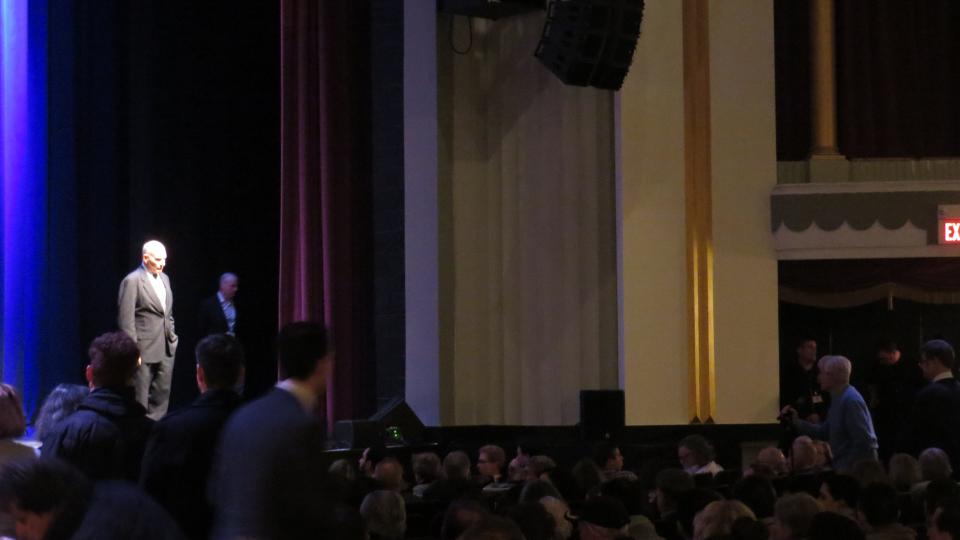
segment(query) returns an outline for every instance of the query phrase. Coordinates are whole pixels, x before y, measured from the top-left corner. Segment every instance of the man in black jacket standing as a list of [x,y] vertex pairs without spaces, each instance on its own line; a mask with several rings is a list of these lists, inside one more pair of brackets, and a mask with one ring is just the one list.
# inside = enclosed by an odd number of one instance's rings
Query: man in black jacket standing
[[200,341],[196,348],[196,379],[201,395],[190,405],[169,414],[155,425],[147,444],[140,479],[141,487],[170,512],[189,539],[205,539],[209,536],[214,511],[207,500],[207,484],[217,443],[226,420],[239,404],[240,398],[235,389],[243,377],[244,359],[242,348],[234,338],[225,334],[213,334]]
[[254,538],[294,540],[330,537],[324,529],[332,523],[333,505],[325,498],[322,483],[325,471],[318,456],[323,451],[321,427],[315,413],[317,402],[324,396],[332,362],[327,347],[327,335],[323,325],[307,322],[296,322],[283,327],[278,338],[278,358],[282,379],[270,393],[240,408],[228,421],[223,431],[214,468],[212,496],[216,509],[216,521],[212,539]]
[[906,451],[916,456],[925,449],[933,447],[939,448],[946,452],[950,459],[954,470],[960,470],[960,389],[960,383],[954,377],[952,370],[955,364],[955,353],[953,347],[946,341],[938,339],[926,342],[921,349],[921,355],[919,365],[924,375],[930,382],[917,395],[902,437],[902,447]]
[[88,351],[90,362],[86,368],[86,375],[91,391],[75,412],[58,424],[44,439],[41,451],[44,456],[55,457],[71,463],[92,479],[125,479],[135,483],[139,477],[140,467],[146,441],[153,423],[146,415],[146,410],[134,397],[133,378],[138,366],[139,351],[132,339],[125,332],[111,332],[93,339]]

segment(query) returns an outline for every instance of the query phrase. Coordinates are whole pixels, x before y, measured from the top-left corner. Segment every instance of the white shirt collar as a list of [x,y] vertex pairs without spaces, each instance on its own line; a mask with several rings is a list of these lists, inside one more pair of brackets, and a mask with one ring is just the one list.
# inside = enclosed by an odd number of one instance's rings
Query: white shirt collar
[[277,383],[276,387],[292,394],[300,403],[307,413],[313,413],[316,408],[318,398],[306,383],[300,381],[292,378],[287,378]]
[[222,305],[222,304],[227,301],[223,298],[222,292],[218,291],[217,293],[217,297],[220,304]]
[[932,382],[935,382],[946,379],[950,379],[954,378],[953,374],[952,372],[948,370],[937,375],[932,379]]

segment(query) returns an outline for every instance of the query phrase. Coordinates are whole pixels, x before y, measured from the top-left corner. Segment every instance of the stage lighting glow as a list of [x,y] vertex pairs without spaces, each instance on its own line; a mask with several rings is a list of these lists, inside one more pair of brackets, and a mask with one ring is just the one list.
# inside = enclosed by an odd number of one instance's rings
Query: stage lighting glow
[[29,413],[39,398],[39,353],[41,338],[39,330],[43,311],[42,285],[45,268],[44,260],[46,236],[46,30],[47,0],[0,0],[0,172],[2,220],[2,243],[0,257],[2,319],[0,325],[3,380],[20,388]]

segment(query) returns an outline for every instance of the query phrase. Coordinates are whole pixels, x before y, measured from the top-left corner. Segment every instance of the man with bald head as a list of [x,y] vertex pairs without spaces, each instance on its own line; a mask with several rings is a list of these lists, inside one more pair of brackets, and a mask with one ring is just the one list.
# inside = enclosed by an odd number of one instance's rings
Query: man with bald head
[[214,295],[203,300],[198,313],[198,327],[201,337],[219,333],[237,336],[237,330],[238,312],[234,300],[236,294],[238,290],[238,276],[228,272],[220,276],[218,292]]
[[146,407],[150,418],[159,419],[165,415],[168,406],[173,367],[178,340],[175,330],[173,314],[173,295],[169,279],[163,271],[166,265],[167,253],[164,245],[158,241],[152,240],[145,243],[142,250],[142,264],[123,279],[120,285],[118,303],[118,326],[135,341],[140,352],[141,361],[135,376],[136,399]]

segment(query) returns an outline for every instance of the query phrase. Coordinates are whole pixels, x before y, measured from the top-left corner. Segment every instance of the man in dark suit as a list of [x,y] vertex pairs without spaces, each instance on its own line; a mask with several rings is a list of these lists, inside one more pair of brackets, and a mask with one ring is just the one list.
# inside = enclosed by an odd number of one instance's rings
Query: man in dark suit
[[170,512],[189,539],[205,539],[209,537],[214,512],[207,499],[207,484],[217,443],[226,420],[239,404],[240,398],[234,389],[243,378],[244,354],[239,344],[231,335],[215,334],[202,339],[196,348],[196,379],[201,395],[191,405],[169,414],[154,426],[145,451],[140,479],[140,486]]
[[142,252],[142,265],[124,278],[120,285],[118,303],[119,312],[118,321],[119,327],[134,339],[140,351],[142,361],[136,374],[135,385],[137,400],[146,407],[150,417],[158,420],[167,412],[175,356],[178,340],[175,330],[173,315],[173,295],[169,279],[163,271],[167,257],[164,245],[158,241],[152,240],[144,244]]
[[917,393],[910,416],[910,421],[906,423],[901,445],[905,451],[917,456],[923,449],[934,447],[944,450],[949,457],[954,470],[960,470],[960,389],[960,383],[954,377],[952,370],[955,364],[955,353],[953,347],[945,340],[932,340],[923,345],[919,364],[924,376],[931,382]]
[[138,478],[145,444],[153,423],[146,415],[144,407],[135,400],[132,381],[137,366],[139,353],[135,344],[124,332],[113,332],[96,337],[89,347],[90,362],[86,369],[86,376],[92,390],[81,402],[77,410],[59,423],[43,438],[42,456],[58,458],[71,463],[92,479],[123,479],[135,482]]
[[199,335],[202,337],[213,334],[223,333],[236,336],[237,330],[238,312],[234,300],[238,287],[238,277],[232,273],[224,273],[219,279],[219,288],[217,294],[202,300],[198,316],[198,323]]
[[321,427],[314,412],[319,399],[324,395],[332,361],[327,349],[327,336],[324,327],[315,323],[300,322],[287,325],[281,330],[278,340],[278,360],[283,378],[269,394],[242,407],[228,421],[220,441],[211,494],[216,508],[216,522],[212,538],[221,539],[249,538],[291,540],[328,537],[326,527],[332,523],[332,505],[326,500],[322,486],[324,471],[318,456],[323,451]]

